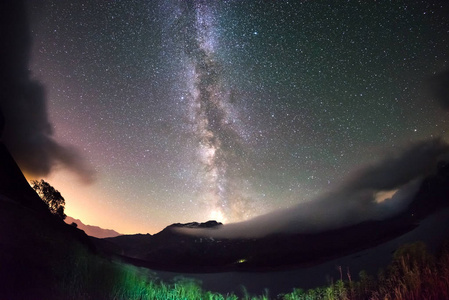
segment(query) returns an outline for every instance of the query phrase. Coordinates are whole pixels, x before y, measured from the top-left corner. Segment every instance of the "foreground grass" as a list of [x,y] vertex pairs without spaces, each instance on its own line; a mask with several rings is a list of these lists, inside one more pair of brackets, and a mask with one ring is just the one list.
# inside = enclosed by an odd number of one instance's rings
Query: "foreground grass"
[[65,299],[162,299],[166,300],[173,299],[207,299],[216,300],[239,299],[234,294],[226,295],[204,291],[201,287],[201,283],[187,278],[179,277],[171,283],[166,283],[159,280],[154,273],[147,269],[124,264],[86,253],[84,248],[80,247],[77,251],[77,255],[72,256],[68,264],[75,267],[71,270],[61,270],[61,274],[64,274],[61,279],[61,283],[55,292]]
[[270,298],[266,295],[251,296],[243,290],[244,296],[240,298],[234,294],[225,295],[203,290],[200,282],[185,278],[179,277],[171,283],[162,282],[149,270],[115,262],[87,253],[82,246],[78,248],[75,255],[71,255],[65,266],[71,265],[73,269],[54,270],[58,273],[63,274],[55,294],[65,299],[177,299],[208,299],[212,300],[243,299],[253,300],[264,299],[282,299],[286,300],[301,299],[449,299],[449,244],[446,243],[438,255],[434,256],[428,253],[423,242],[402,246],[394,255],[392,263],[384,270],[379,272],[377,278],[361,272],[357,280],[353,280],[349,271],[343,271],[341,279],[328,286],[308,290],[296,289],[289,293]]
[[427,250],[425,244],[421,242],[405,245],[398,249],[394,254],[392,263],[384,270],[381,270],[376,278],[367,274],[362,271],[359,275],[359,279],[355,281],[351,279],[351,275],[348,270],[343,281],[343,277],[335,283],[327,287],[316,288],[305,291],[301,289],[296,289],[291,293],[283,295],[279,295],[278,298],[286,300],[313,299],[371,299],[375,300],[379,299],[395,299],[399,300],[404,299],[449,299],[449,242],[445,243],[437,256],[431,255]]

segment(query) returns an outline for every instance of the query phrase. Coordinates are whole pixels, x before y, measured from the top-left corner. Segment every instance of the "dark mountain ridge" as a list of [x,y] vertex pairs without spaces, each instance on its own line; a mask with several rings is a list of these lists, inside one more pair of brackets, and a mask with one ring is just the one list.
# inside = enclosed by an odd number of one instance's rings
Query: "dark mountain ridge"
[[215,227],[223,225],[221,222],[218,222],[214,220],[209,220],[211,221],[203,222],[205,223],[191,222],[183,224],[179,223],[175,223],[166,227],[164,230],[175,228],[215,228]]
[[111,255],[118,255],[125,261],[141,266],[157,269],[176,271],[199,272],[238,271],[259,271],[276,270],[309,266],[375,246],[400,236],[416,228],[421,220],[449,204],[449,163],[441,162],[438,166],[436,173],[423,180],[420,189],[406,209],[397,215],[388,219],[379,221],[367,221],[337,229],[329,230],[312,234],[274,234],[258,239],[220,239],[209,237],[198,237],[181,233],[176,228],[212,228],[223,225],[215,221],[210,221],[203,223],[172,224],[160,232],[154,235],[127,235],[103,240],[100,247]]
[[[54,215],[49,211],[48,207],[31,187],[13,158],[4,144],[0,142],[0,201],[3,205],[16,206],[22,209],[29,211],[39,217],[42,222],[46,223],[56,229],[64,231],[67,234],[81,241],[92,249],[96,249],[86,234],[81,230],[67,224],[60,218]],[[10,229],[7,221],[3,217],[2,224],[0,222],[0,232]]]
[[80,229],[84,231],[87,235],[99,238],[115,237],[120,235],[121,234],[115,231],[116,230],[108,229],[104,229],[98,226],[87,225],[82,222],[81,220],[72,218],[73,217],[67,216],[65,220],[66,223],[69,224],[75,223],[78,229]]
[[55,283],[60,282],[62,274],[66,274],[64,266],[70,265],[70,260],[75,257],[81,252],[93,254],[97,253],[96,248],[87,235],[81,230],[67,224],[59,217],[51,213],[46,205],[30,186],[13,158],[4,144],[0,141],[0,278],[0,294],[3,299],[60,299],[64,298],[56,288]]

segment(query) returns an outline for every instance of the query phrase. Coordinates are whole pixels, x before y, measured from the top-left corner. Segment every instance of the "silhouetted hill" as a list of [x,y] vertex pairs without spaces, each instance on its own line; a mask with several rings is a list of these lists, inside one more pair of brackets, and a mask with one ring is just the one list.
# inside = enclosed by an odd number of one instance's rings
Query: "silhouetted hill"
[[116,230],[108,229],[104,229],[98,226],[86,225],[80,220],[79,219],[75,219],[69,216],[67,216],[65,220],[66,224],[70,224],[74,223],[77,224],[77,228],[84,231],[87,235],[94,237],[100,238],[115,237],[120,235],[121,234],[115,231]]
[[70,260],[77,256],[80,252],[89,253],[95,253],[95,248],[87,235],[82,231],[65,223],[62,219],[50,213],[46,205],[29,185],[19,168],[5,146],[0,141],[0,267],[0,294],[2,299],[62,299],[54,284],[61,281],[61,276],[65,276],[64,266],[70,266]]
[[244,270],[270,270],[308,266],[370,248],[405,234],[418,226],[421,220],[449,204],[449,163],[441,162],[439,166],[437,173],[425,179],[413,200],[403,212],[386,220],[378,221],[367,221],[354,225],[312,234],[277,234],[257,239],[218,239],[181,234],[176,228],[211,228],[222,225],[214,221],[203,223],[172,224],[160,232],[154,235],[126,235],[114,238],[105,239],[110,247],[116,249],[115,253],[120,255],[124,260],[137,265],[160,269],[193,272]]
[[0,142],[0,197],[7,199],[13,199],[17,202],[26,207],[33,209],[37,212],[45,214],[49,213],[47,205],[45,204],[31,187],[18,166],[4,144]]

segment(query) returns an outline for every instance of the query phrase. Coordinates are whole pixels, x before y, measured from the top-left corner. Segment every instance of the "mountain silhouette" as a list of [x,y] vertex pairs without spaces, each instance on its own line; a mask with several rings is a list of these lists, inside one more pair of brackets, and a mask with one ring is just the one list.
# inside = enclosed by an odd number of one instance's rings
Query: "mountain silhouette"
[[317,233],[302,234],[290,234],[284,233],[274,234],[261,238],[239,238],[233,239],[205,237],[184,234],[175,229],[180,228],[212,228],[222,225],[214,221],[203,223],[172,224],[157,234],[151,235],[126,235],[97,241],[98,246],[110,255],[118,255],[122,259],[130,263],[151,268],[174,271],[199,272],[236,271],[266,271],[302,267],[306,267],[373,247],[398,237],[410,231],[419,226],[420,221],[437,211],[448,206],[449,184],[449,163],[440,161],[437,172],[423,180],[420,189],[406,209],[401,213],[388,219],[376,221],[366,221],[353,225]]
[[61,281],[61,276],[67,273],[63,266],[70,268],[70,259],[78,255],[79,251],[92,254],[96,254],[96,248],[86,234],[82,231],[65,223],[61,218],[51,213],[47,206],[30,186],[13,158],[4,144],[0,141],[0,278],[0,294],[3,299],[29,299],[30,295],[35,299],[61,299],[64,295],[59,295],[55,290],[54,284]]
[[64,221],[68,224],[70,224],[75,223],[78,229],[82,230],[88,235],[94,237],[100,238],[115,237],[120,235],[121,234],[115,231],[116,230],[108,229],[104,229],[98,226],[88,225],[84,224],[81,220],[72,218],[73,217],[67,216]]

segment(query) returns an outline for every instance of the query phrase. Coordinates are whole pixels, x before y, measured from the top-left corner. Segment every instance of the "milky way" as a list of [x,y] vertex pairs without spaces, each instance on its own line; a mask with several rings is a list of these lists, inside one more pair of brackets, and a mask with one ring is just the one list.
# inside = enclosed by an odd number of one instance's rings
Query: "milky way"
[[[192,128],[197,138],[199,160],[202,165],[202,171],[199,175],[201,184],[200,199],[210,207],[211,213],[210,218],[222,221],[240,221],[237,217],[242,209],[238,204],[242,196],[240,192],[242,188],[237,179],[239,166],[242,162],[242,140],[239,125],[238,113],[230,102],[230,91],[226,88],[220,64],[216,54],[217,40],[215,11],[205,1],[198,1],[189,9],[193,11],[183,11],[181,18],[187,19],[184,25],[192,29],[183,44],[183,50],[187,57],[187,65],[186,72],[190,74],[187,99],[190,109]],[[189,15],[193,16],[190,20]]]
[[126,232],[154,232],[174,222],[206,221],[212,218],[227,222],[241,221],[276,209],[289,207],[314,199],[341,184],[350,172],[410,144],[439,137],[447,139],[447,111],[443,110],[429,87],[449,69],[448,5],[424,1],[399,2],[379,1],[373,2],[347,1],[337,4],[333,1],[90,1],[78,2],[47,0],[29,2],[31,33],[33,41],[30,69],[32,78],[39,80],[45,89],[49,120],[54,128],[52,138],[64,145],[72,145],[96,172],[97,182],[81,189],[69,169],[56,165],[47,179],[66,196],[68,214],[85,222]]

